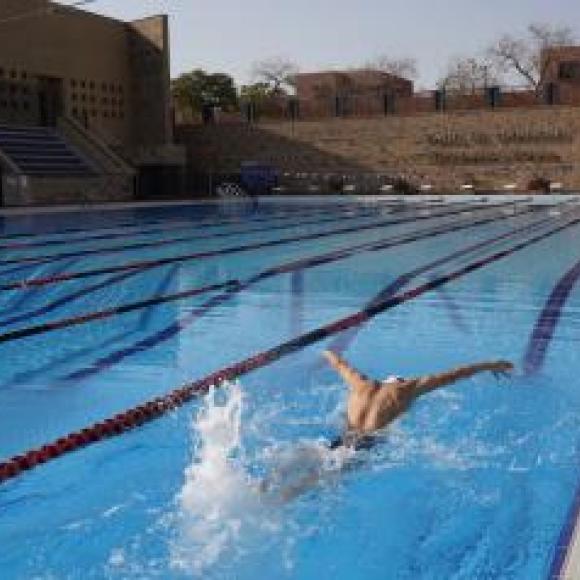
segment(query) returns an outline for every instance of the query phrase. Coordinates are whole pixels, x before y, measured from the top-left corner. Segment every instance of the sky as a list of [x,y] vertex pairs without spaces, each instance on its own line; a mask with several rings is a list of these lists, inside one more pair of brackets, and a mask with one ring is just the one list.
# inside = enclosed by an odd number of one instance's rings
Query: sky
[[503,33],[524,34],[527,24],[538,22],[571,26],[580,38],[580,1],[575,0],[214,0],[99,0],[90,6],[92,11],[127,20],[164,12],[170,15],[172,62],[172,76],[196,68],[231,74],[239,82],[249,82],[253,62],[273,57],[280,57],[293,61],[303,73],[323,69],[359,66],[380,55],[416,58],[419,71],[418,88],[432,88],[444,73],[450,58],[479,53]]

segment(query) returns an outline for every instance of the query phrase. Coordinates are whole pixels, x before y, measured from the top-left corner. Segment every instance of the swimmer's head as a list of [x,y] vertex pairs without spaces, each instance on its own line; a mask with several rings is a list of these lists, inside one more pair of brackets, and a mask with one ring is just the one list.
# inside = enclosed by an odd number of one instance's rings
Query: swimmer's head
[[381,382],[385,384],[394,384],[406,381],[403,377],[399,376],[391,375]]

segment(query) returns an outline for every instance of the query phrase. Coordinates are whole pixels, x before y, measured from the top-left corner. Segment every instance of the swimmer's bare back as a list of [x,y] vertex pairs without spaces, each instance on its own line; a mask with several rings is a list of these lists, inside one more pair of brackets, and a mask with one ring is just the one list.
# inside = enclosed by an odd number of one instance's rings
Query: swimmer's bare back
[[383,428],[408,409],[415,399],[429,392],[482,372],[490,371],[495,374],[504,374],[514,369],[512,362],[502,360],[485,362],[463,366],[441,373],[406,379],[396,378],[382,381],[370,379],[351,366],[342,358],[332,351],[325,351],[324,356],[332,367],[338,372],[350,388],[347,412],[347,433],[368,434]]

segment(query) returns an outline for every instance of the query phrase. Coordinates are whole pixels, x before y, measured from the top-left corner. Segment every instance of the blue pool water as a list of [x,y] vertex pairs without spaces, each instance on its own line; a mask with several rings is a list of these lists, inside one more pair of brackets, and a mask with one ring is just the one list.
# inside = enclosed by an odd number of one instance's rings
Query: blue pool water
[[[580,286],[570,272],[580,259],[580,208],[575,198],[519,201],[491,198],[487,201],[318,200],[215,204],[0,218],[0,459],[24,453],[362,309],[477,262],[482,266],[391,306],[355,328],[305,344],[212,393],[135,430],[61,457],[0,485],[0,578],[265,578],[412,579],[547,578],[559,537],[579,482],[580,376]],[[342,429],[346,389],[319,356],[328,347],[339,349],[355,365],[372,376],[418,375],[481,359],[506,358],[516,362],[517,372],[509,381],[482,375],[425,397],[381,435],[379,445],[354,457],[343,450],[331,452],[326,446]],[[233,280],[243,283],[103,318],[50,331],[42,324]],[[278,501],[276,491],[314,473],[316,482],[306,492],[287,502]],[[294,268],[256,278],[257,273],[302,259]],[[44,278],[42,285],[11,288],[11,283]],[[334,257],[316,266],[311,259],[332,252]],[[271,482],[272,493],[260,493],[261,481]],[[29,337],[14,331],[36,328]]]

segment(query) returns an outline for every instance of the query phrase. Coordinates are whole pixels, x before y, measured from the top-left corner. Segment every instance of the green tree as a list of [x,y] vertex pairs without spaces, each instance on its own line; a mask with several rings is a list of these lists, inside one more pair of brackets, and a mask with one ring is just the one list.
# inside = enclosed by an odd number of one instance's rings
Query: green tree
[[240,90],[240,99],[244,101],[260,102],[268,99],[274,94],[270,85],[265,82],[258,82],[251,84],[242,86]]
[[209,105],[221,108],[226,111],[236,110],[238,103],[237,93],[233,77],[223,73],[208,73],[201,69],[197,69],[181,75],[171,83],[172,95],[179,107],[194,114],[202,111],[203,107]]

